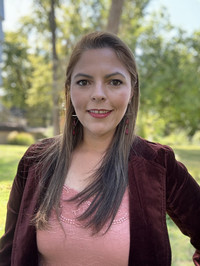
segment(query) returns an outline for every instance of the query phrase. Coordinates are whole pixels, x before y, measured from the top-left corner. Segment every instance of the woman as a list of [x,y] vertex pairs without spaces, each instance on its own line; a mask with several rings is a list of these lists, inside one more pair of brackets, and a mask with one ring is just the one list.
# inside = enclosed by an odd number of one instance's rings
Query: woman
[[139,137],[135,136],[134,131],[139,99],[139,81],[134,58],[128,47],[117,37],[109,33],[99,32],[94,32],[83,37],[74,49],[69,62],[65,87],[67,108],[66,115],[66,123],[63,135],[50,139],[45,140],[30,147],[19,163],[18,171],[14,181],[9,201],[5,234],[1,240],[0,265],[12,265],[16,266],[27,265],[123,265],[171,265],[171,254],[166,224],[166,210],[182,231],[191,238],[191,242],[197,250],[193,258],[196,266],[200,264],[200,188],[183,165],[175,160],[174,153],[169,147],[149,142]]

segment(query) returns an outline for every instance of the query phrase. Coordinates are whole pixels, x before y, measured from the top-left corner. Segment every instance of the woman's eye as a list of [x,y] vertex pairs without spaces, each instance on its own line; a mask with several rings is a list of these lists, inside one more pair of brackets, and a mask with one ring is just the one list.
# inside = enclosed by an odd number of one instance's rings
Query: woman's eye
[[111,80],[110,84],[114,86],[118,86],[122,84],[122,81],[117,79],[113,79],[115,80]]
[[80,86],[84,86],[88,85],[88,81],[86,80],[81,80],[77,81],[77,84]]

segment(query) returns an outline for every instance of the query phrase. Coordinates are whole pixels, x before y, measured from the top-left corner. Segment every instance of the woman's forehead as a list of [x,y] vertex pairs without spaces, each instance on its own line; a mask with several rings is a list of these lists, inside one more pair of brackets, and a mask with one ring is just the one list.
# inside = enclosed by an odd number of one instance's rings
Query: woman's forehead
[[129,74],[129,72],[123,62],[119,58],[115,52],[112,48],[100,48],[98,49],[92,49],[84,51],[75,65],[72,74],[73,76],[78,74],[76,73],[86,71],[93,72],[103,70],[108,71],[115,72],[119,71],[120,72],[122,71],[125,75]]

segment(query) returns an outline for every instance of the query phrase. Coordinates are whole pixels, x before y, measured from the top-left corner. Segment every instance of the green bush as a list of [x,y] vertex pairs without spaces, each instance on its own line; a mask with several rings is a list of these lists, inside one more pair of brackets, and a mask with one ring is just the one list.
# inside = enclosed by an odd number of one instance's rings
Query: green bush
[[23,132],[20,133],[16,131],[11,132],[8,136],[8,139],[7,140],[8,144],[17,145],[30,145],[34,143],[35,141],[34,137],[31,134]]

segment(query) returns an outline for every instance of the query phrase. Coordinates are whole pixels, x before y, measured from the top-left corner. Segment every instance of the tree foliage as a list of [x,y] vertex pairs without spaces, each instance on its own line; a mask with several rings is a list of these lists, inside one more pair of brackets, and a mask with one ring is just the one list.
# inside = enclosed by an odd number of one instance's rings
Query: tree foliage
[[46,59],[43,56],[39,55],[37,57],[34,55],[30,55],[30,61],[33,67],[31,78],[30,77],[31,86],[28,92],[26,103],[28,107],[27,110],[27,116],[26,116],[29,121],[29,126],[48,126],[53,118],[51,118],[52,112],[52,75],[52,64]]
[[[158,19],[153,16],[146,30],[140,37],[138,41],[138,45],[141,53],[138,58],[141,80],[141,110],[143,113],[158,114],[164,119],[165,123],[163,134],[168,134],[176,128],[184,128],[191,137],[200,127],[200,119],[199,115],[200,111],[200,107],[198,103],[198,97],[200,90],[200,81],[198,73],[200,62],[197,57],[199,48],[195,47],[194,43],[183,30],[174,28],[165,17],[164,18],[162,12]],[[199,34],[195,33],[195,38],[197,42]]]
[[[200,82],[199,78],[200,64],[200,31],[190,35],[182,30],[175,27],[170,23],[165,9],[149,14],[148,7],[152,0],[125,0],[119,28],[119,35],[131,48],[135,55],[140,75],[141,91],[141,98],[139,126],[142,133],[148,132],[147,127],[161,135],[167,135],[177,128],[184,129],[191,137],[200,127],[199,115],[200,111],[199,102]],[[5,93],[4,102],[10,107],[18,107],[25,111],[29,124],[47,125],[52,119],[51,111],[52,107],[52,72],[51,31],[49,21],[50,1],[44,0],[35,0],[32,14],[21,19],[21,26],[17,32],[6,33],[4,69],[4,83]],[[109,11],[112,1],[100,0],[72,0],[65,1],[57,0],[55,5],[56,23],[56,43],[58,66],[58,77],[57,90],[62,100],[65,75],[65,68],[68,58],[75,43],[83,34],[95,30],[105,30],[108,22]],[[154,121],[154,126],[147,121]],[[61,99],[59,106],[63,105]]]

